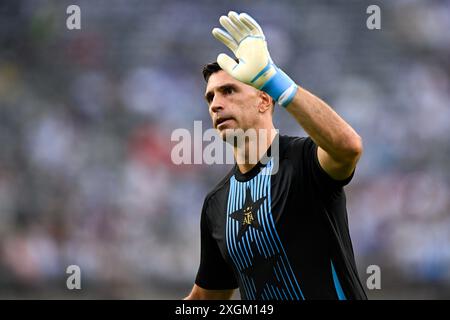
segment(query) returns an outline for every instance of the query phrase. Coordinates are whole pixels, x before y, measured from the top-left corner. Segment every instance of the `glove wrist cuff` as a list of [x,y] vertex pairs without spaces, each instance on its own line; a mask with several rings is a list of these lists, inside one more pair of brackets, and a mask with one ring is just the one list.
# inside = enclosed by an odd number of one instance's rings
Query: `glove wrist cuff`
[[274,76],[269,79],[260,89],[261,90],[267,93],[276,101],[283,107],[287,107],[287,106],[293,99],[298,88],[294,81],[288,76],[280,69],[276,68],[277,71]]

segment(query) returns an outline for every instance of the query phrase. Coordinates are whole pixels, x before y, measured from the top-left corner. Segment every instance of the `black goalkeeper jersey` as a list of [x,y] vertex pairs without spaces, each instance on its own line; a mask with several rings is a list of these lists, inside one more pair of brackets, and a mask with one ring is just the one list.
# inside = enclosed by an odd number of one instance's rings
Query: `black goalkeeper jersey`
[[[333,180],[320,166],[317,156],[317,145],[309,138],[279,136],[279,157],[267,157],[271,160],[265,164],[260,163],[243,175],[236,166],[207,196],[203,206],[201,220],[201,259],[195,283],[202,288],[218,290],[240,288],[241,299],[274,300],[330,299],[367,299],[357,272],[348,226],[345,195],[343,186],[350,182],[353,175],[342,181]],[[270,156],[270,147],[267,153]]]

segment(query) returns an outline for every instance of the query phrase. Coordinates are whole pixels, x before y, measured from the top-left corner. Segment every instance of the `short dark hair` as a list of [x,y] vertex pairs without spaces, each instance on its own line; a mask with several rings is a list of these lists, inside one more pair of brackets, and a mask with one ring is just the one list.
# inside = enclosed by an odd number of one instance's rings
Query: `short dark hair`
[[[211,75],[222,70],[223,70],[220,66],[216,61],[209,63],[204,66],[202,71],[205,82],[206,81],[207,83]],[[273,98],[272,99],[272,114],[274,111],[275,102]],[[234,60],[238,63],[239,63],[239,60],[237,59]]]
[[[207,83],[211,75],[219,71],[223,70],[220,66],[216,61],[209,63],[204,66],[203,69],[202,74],[203,72],[203,77]],[[234,60],[238,63],[239,62],[238,59],[236,59]]]

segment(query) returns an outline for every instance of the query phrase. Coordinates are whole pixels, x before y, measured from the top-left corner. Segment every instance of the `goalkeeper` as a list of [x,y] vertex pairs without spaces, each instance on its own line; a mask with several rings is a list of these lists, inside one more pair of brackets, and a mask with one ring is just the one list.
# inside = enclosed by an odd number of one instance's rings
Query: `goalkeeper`
[[[212,34],[235,54],[236,60],[225,54],[220,54],[215,62],[204,66],[203,74],[207,84],[205,96],[213,123],[222,139],[226,140],[239,129],[270,132],[262,141],[259,135],[233,144],[235,159],[257,144],[257,164],[244,157],[205,198],[201,218],[201,259],[194,286],[187,299],[229,299],[238,287],[242,299],[261,300],[344,299],[367,299],[358,275],[348,228],[345,193],[343,187],[351,181],[358,161],[362,153],[362,142],[359,135],[323,101],[300,86],[274,64],[269,54],[263,31],[256,21],[244,13],[229,12],[228,16],[221,16],[220,23],[225,30],[214,28]],[[287,110],[307,133],[309,137],[291,137],[277,135],[271,117],[276,103]],[[275,155],[275,141],[278,141],[278,155]]]

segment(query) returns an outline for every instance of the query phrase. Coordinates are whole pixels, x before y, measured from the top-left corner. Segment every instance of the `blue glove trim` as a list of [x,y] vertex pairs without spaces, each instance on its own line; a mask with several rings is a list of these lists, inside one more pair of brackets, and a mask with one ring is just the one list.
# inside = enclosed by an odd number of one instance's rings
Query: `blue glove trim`
[[267,66],[261,70],[251,81],[251,83],[255,82],[258,78],[262,76],[265,72],[269,70],[272,65],[272,64],[268,63],[270,64],[265,65]]
[[[294,97],[298,89],[298,87],[294,82],[280,97],[278,101],[278,102],[281,106],[285,108],[290,104]],[[286,98],[285,96],[288,94],[288,95]]]
[[248,38],[262,39],[264,40],[266,39],[262,36],[261,36],[248,35],[246,36],[242,39],[241,40],[240,42],[239,40],[238,46],[245,40]]
[[288,89],[294,84],[293,80],[286,75],[283,71],[277,68],[277,71],[275,75],[266,82],[260,90],[264,91],[270,95],[275,101],[278,101],[279,97]]

